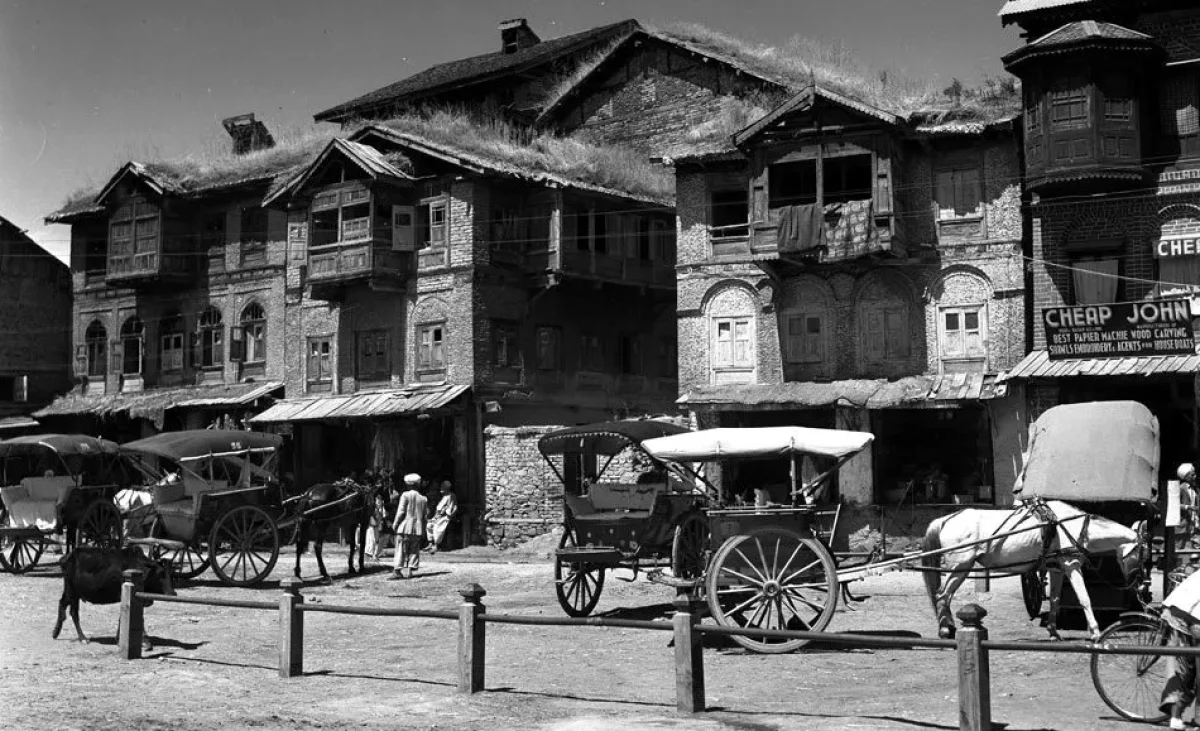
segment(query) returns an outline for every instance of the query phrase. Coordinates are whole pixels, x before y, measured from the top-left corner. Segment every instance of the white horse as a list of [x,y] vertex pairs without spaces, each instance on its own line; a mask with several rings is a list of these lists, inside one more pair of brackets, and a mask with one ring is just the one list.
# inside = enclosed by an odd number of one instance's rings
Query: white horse
[[[1046,627],[1054,639],[1061,639],[1056,627],[1063,576],[1067,577],[1083,608],[1092,640],[1098,639],[1100,632],[1080,568],[1086,553],[1095,554],[1116,551],[1125,580],[1132,585],[1142,568],[1139,531],[1102,517],[1088,514],[1060,501],[1046,501],[1044,505],[1054,517],[1053,521],[1044,520],[1028,502],[1008,510],[965,509],[933,521],[928,527],[923,546],[926,553],[948,547],[942,555],[922,556],[926,588],[939,622],[939,636],[945,638],[955,636],[950,604],[953,595],[973,568],[1002,570],[1006,573],[1019,574],[1034,568],[1045,558],[1050,575],[1050,605]],[[937,570],[944,563],[948,575],[943,586]],[[1054,525],[1048,545],[1044,545],[1047,535],[1046,525]],[[1021,532],[992,540],[988,538],[1013,531]]]

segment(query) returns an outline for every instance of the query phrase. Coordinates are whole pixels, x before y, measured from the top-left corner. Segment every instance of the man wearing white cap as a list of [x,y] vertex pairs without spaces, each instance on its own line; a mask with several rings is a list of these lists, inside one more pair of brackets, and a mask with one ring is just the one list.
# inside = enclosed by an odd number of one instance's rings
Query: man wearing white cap
[[396,578],[409,578],[419,565],[420,551],[426,532],[427,498],[419,491],[421,476],[415,473],[410,473],[404,476],[405,490],[401,496],[393,526],[396,537],[396,549],[393,568]]

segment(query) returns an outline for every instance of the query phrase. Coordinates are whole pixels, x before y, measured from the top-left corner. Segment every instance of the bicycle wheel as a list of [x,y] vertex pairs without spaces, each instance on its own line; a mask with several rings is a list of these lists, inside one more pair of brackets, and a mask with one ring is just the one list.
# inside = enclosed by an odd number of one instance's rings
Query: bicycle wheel
[[[1091,657],[1091,673],[1094,685],[1102,699],[1111,709],[1124,718],[1134,721],[1156,723],[1166,720],[1169,716],[1159,710],[1161,694],[1171,669],[1169,658],[1156,655],[1108,655],[1096,654]],[[1103,646],[1166,646],[1168,637],[1165,625],[1156,616],[1140,614],[1123,617],[1102,632],[1098,644]]]

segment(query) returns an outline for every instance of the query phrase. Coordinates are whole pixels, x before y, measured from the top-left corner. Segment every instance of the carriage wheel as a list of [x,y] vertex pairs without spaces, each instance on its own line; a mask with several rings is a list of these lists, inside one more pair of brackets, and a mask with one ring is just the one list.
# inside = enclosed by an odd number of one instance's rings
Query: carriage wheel
[[[584,617],[589,615],[594,609],[602,592],[605,575],[605,567],[584,563],[571,563],[556,555],[554,576],[556,594],[560,605],[569,617]],[[568,528],[564,532],[559,544],[559,548],[570,548],[576,546],[572,531]]]
[[106,500],[95,500],[85,511],[77,526],[76,544],[82,546],[119,547],[122,543],[122,521],[120,513],[114,504]]
[[[158,554],[158,558],[165,558],[171,561],[173,579],[183,580],[195,578],[203,573],[208,567],[209,562],[201,547],[196,542],[188,542],[183,549],[167,548],[160,548]],[[160,518],[156,517],[151,525],[150,532],[150,538],[166,538],[166,530]]]
[[689,513],[675,529],[672,546],[671,565],[673,577],[681,579],[696,579],[703,575],[705,567],[705,554],[708,548],[709,532],[707,524],[703,517],[696,513]]
[[[1171,670],[1169,659],[1155,655],[1116,655],[1096,654],[1091,657],[1090,669],[1094,685],[1102,699],[1112,710],[1128,720],[1152,723],[1160,723],[1169,717],[1159,709],[1161,694]],[[1169,632],[1165,623],[1153,616],[1139,614],[1123,617],[1104,631],[1096,644],[1102,646],[1163,646],[1167,644]]]
[[[775,527],[765,527],[726,539],[713,559],[706,581],[707,596],[711,613],[718,624],[729,627],[815,631],[821,631],[828,625],[836,608],[837,594],[836,566],[828,549],[815,538],[803,536],[791,530]],[[734,641],[752,651],[766,653],[789,653],[805,644],[807,640],[733,636]]]
[[1027,612],[1030,619],[1037,619],[1041,617],[1043,603],[1046,598],[1045,572],[1037,569],[1031,569],[1021,575],[1021,584],[1024,603]]
[[9,573],[20,574],[27,572],[36,566],[45,549],[45,535],[37,535],[14,537],[0,537],[0,568]]
[[211,532],[209,544],[209,563],[224,583],[239,586],[251,586],[260,583],[273,569],[279,554],[279,539],[277,527],[273,519],[259,507],[251,505],[242,505],[227,511],[218,518]]

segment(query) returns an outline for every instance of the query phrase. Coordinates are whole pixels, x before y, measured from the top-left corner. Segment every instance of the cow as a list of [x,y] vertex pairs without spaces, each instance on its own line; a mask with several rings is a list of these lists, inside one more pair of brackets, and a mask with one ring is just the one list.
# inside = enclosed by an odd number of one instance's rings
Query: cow
[[[69,553],[61,562],[64,578],[64,589],[59,602],[57,619],[51,638],[57,639],[61,631],[68,607],[80,642],[88,643],[89,639],[82,631],[79,620],[79,603],[81,599],[92,604],[114,604],[120,602],[124,571],[136,569],[144,573],[144,592],[175,596],[171,581],[171,561],[147,559],[137,548],[79,547]],[[152,648],[147,635],[143,633],[143,649]]]

